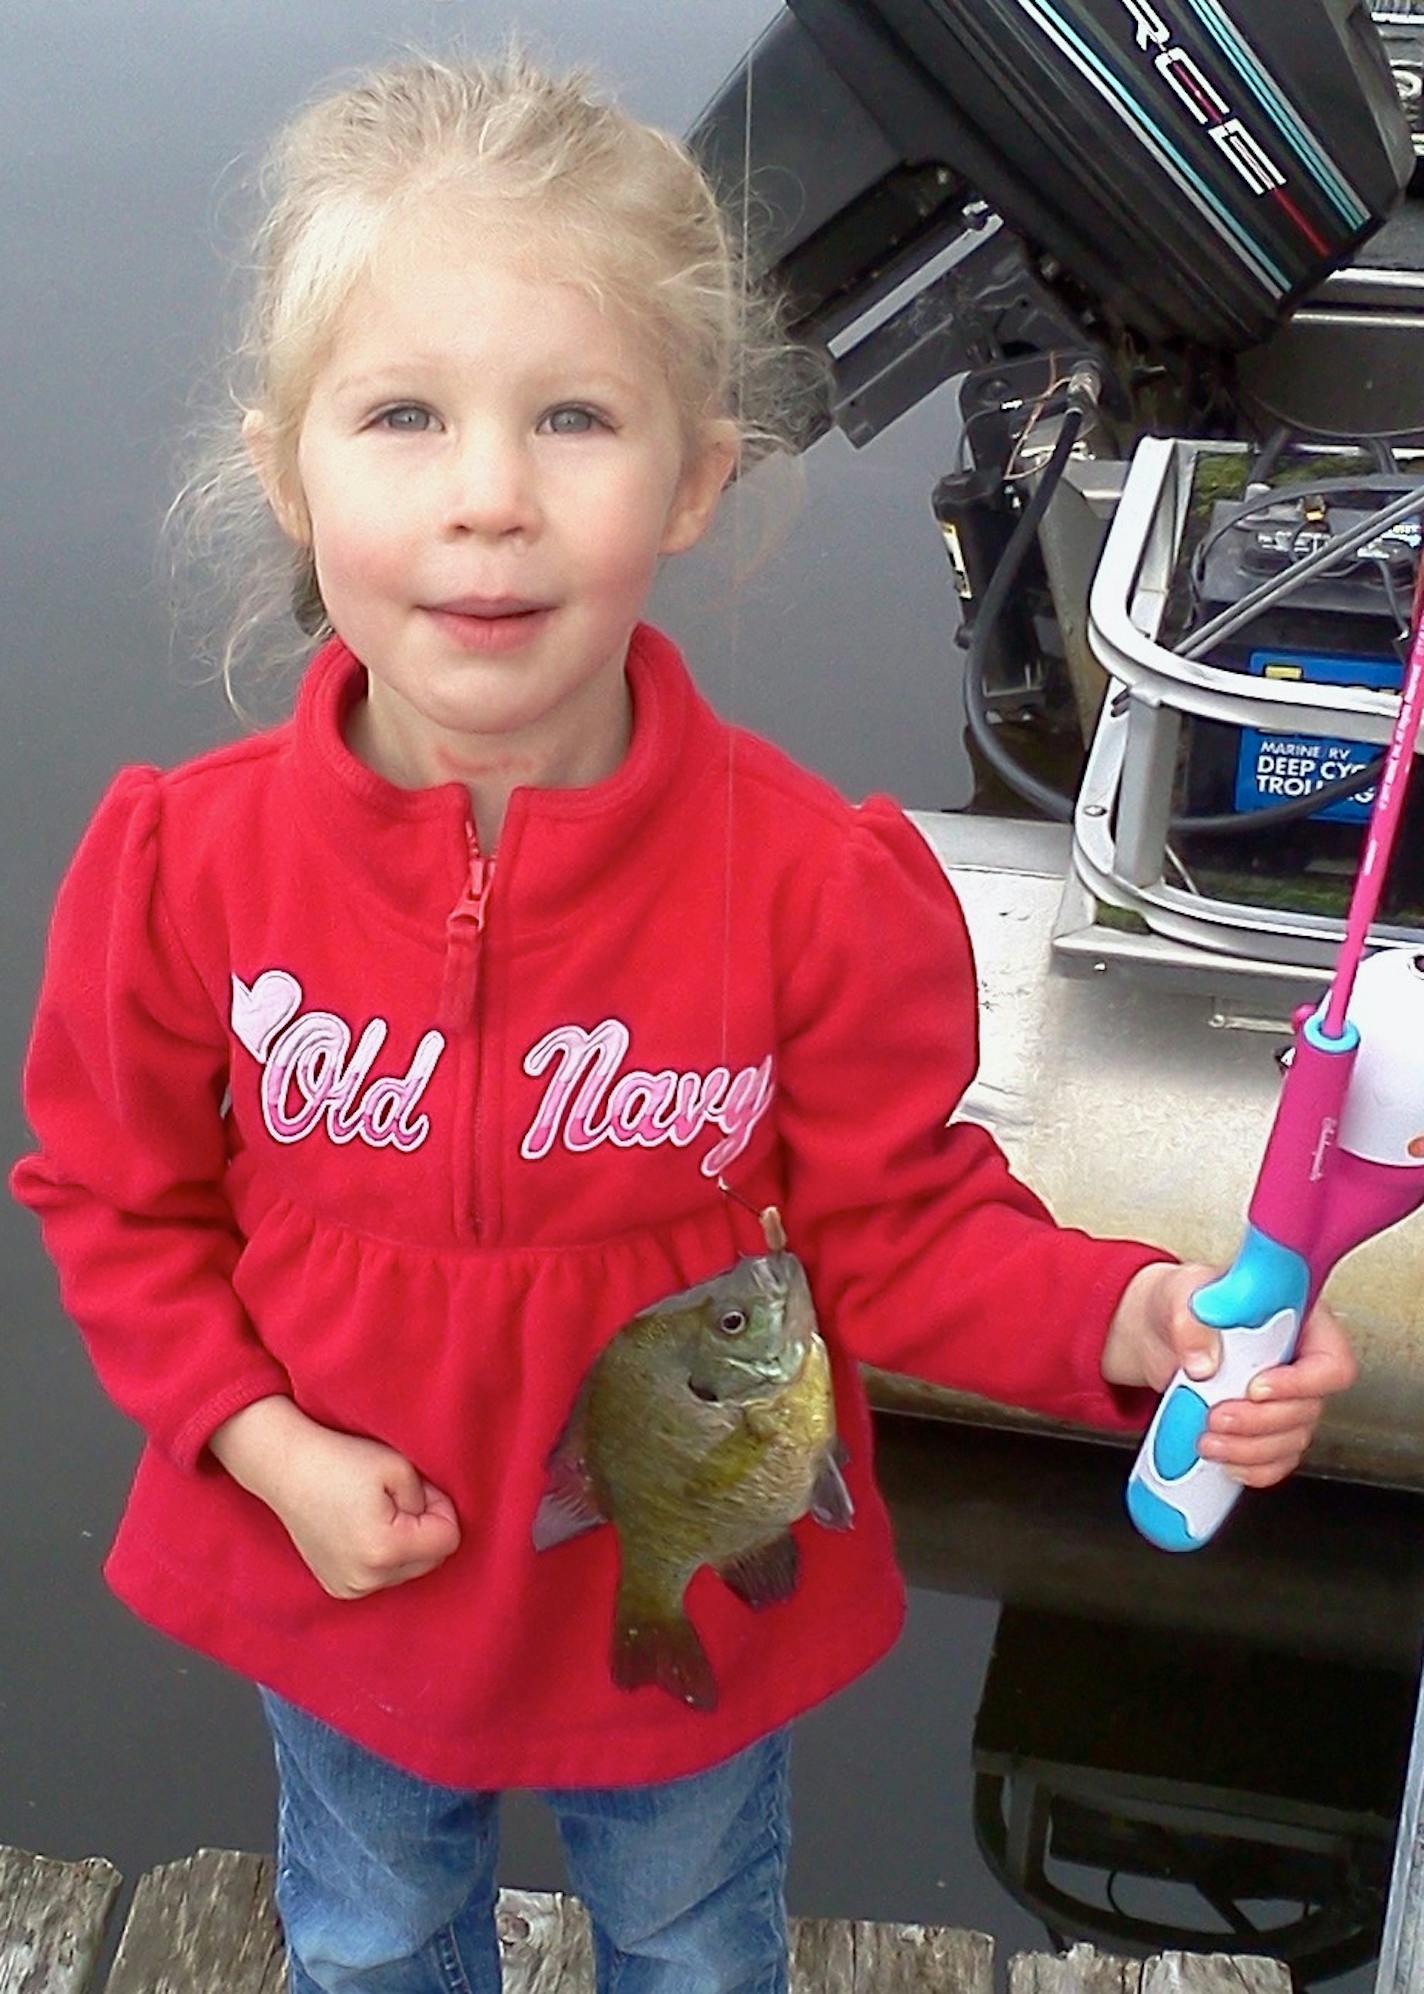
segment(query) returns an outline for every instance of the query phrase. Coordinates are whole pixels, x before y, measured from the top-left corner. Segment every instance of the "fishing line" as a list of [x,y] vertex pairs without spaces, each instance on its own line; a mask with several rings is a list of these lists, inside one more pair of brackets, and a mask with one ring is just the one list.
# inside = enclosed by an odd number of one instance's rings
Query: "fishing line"
[[727,1182],[725,1176],[719,1175],[717,1181],[719,1190],[755,1217],[761,1218],[760,1209]]
[[735,798],[736,724],[740,708],[740,589],[744,568],[744,469],[740,456],[745,435],[746,363],[749,281],[751,141],[755,59],[755,44],[747,58],[742,144],[739,288],[740,298],[734,401],[738,435],[739,460],[733,469],[732,516],[733,592],[730,630],[727,759],[720,1047],[721,1064],[730,1070],[730,994],[732,946]]
[[772,1253],[785,1252],[787,1245],[787,1238],[779,1209],[775,1206],[759,1208],[730,1185],[724,1176],[719,1175],[717,1181],[719,1190],[757,1219],[762,1228],[767,1249]]
[[1350,999],[1379,905],[1395,840],[1402,818],[1405,792],[1413,769],[1416,747],[1424,717],[1424,561],[1422,557],[1416,578],[1411,617],[1411,645],[1406,676],[1351,901],[1345,935],[1328,1000],[1323,1032],[1336,1041],[1343,1035]]

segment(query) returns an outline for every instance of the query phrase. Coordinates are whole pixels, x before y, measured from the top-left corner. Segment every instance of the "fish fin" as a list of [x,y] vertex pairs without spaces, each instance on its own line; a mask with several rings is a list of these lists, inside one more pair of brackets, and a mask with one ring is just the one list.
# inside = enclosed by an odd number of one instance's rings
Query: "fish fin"
[[826,1528],[841,1530],[850,1528],[854,1519],[854,1504],[841,1472],[841,1463],[849,1457],[838,1439],[836,1445],[822,1463],[813,1492],[809,1514]]
[[680,1702],[699,1710],[712,1711],[718,1703],[718,1690],[707,1653],[689,1620],[681,1612],[670,1618],[640,1617],[636,1624],[620,1617],[615,1627],[612,1657],[612,1676],[617,1687],[630,1691],[650,1684],[661,1688]]
[[795,1538],[788,1532],[775,1539],[717,1567],[720,1576],[735,1594],[755,1610],[789,1599],[800,1580],[801,1555]]
[[599,1526],[608,1520],[598,1506],[596,1498],[587,1483],[572,1476],[556,1485],[551,1472],[551,1485],[546,1488],[536,1511],[531,1533],[534,1548],[540,1552]]
[[546,1484],[533,1521],[532,1536],[535,1550],[547,1549],[593,1528],[608,1520],[600,1505],[584,1454],[582,1416],[585,1396],[581,1393],[560,1437],[548,1459]]

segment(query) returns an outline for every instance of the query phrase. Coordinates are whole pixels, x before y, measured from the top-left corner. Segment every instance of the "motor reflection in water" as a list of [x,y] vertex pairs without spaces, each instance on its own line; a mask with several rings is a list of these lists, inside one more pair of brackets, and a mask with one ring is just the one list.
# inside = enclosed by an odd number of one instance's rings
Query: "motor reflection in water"
[[1414,1686],[1410,1677],[1218,1639],[1197,1639],[1008,1607],[1002,1614],[974,1735],[975,1831],[986,1861],[1012,1894],[1041,1917],[1056,1946],[1086,1939],[1115,1954],[1219,1949],[1283,1959],[1305,1985],[1376,1958],[1391,1866],[1402,1768],[1412,1726]]
[[1138,1541],[1121,1508],[1127,1455],[1117,1448],[881,1415],[878,1466],[910,1583],[1003,1602],[973,1737],[975,1833],[987,1866],[1061,1949],[1085,1939],[1107,1952],[1135,1957],[1172,1949],[1260,1954],[1287,1962],[1302,1991],[1350,1973],[1350,1988],[1370,1986],[1367,1964],[1377,1958],[1415,1712],[1424,1611],[1424,1502],[1419,1496],[1303,1478],[1244,1503],[1220,1541],[1195,1558],[1170,1558]]

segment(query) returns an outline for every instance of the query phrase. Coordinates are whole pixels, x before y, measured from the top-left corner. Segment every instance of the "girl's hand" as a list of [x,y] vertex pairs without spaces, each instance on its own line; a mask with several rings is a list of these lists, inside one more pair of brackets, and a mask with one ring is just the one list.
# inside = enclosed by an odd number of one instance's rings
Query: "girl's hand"
[[[1199,1450],[1246,1486],[1266,1487],[1284,1480],[1298,1465],[1310,1443],[1328,1395],[1348,1388],[1358,1375],[1356,1362],[1343,1328],[1329,1309],[1317,1304],[1303,1326],[1295,1359],[1289,1364],[1264,1371],[1252,1381],[1246,1398],[1224,1401],[1212,1410]],[[1221,1360],[1219,1334],[1199,1321],[1190,1308],[1190,1296],[1221,1273],[1208,1266],[1156,1264],[1141,1270],[1127,1285],[1109,1329],[1100,1363],[1107,1382],[1163,1390],[1179,1368],[1200,1380],[1212,1376]]]
[[398,1452],[374,1440],[328,1428],[306,1417],[289,1399],[271,1398],[254,1403],[221,1427],[208,1444],[239,1482],[269,1504],[320,1584],[334,1598],[350,1600],[417,1578],[438,1567],[459,1545],[460,1531],[453,1504]]

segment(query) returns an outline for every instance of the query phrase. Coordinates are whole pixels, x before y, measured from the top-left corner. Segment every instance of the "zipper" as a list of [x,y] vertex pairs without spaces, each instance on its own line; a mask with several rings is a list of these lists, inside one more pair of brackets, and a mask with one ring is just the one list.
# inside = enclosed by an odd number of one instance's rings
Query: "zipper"
[[459,899],[447,917],[445,925],[445,956],[438,1022],[444,1032],[466,1030],[475,1019],[480,951],[496,860],[481,854],[473,822],[467,821],[465,828],[468,853],[468,874]]
[[[438,1015],[439,1027],[448,1034],[470,1033],[477,1022],[482,943],[496,860],[481,853],[474,824],[468,819],[464,825],[467,850],[467,875],[459,899],[446,917],[444,968]],[[464,1126],[457,1137],[455,1183],[457,1232],[479,1238],[482,1206],[478,1180],[479,1171],[481,1083],[485,1062],[477,1045],[472,1050],[474,1069],[468,1129],[469,1147],[462,1155]]]

